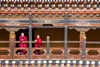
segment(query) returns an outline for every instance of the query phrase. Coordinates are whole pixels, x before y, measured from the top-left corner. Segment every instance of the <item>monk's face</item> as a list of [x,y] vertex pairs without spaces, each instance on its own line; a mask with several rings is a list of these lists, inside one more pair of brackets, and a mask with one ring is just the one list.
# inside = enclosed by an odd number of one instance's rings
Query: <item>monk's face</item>
[[24,35],[24,33],[21,33],[22,38]]
[[39,34],[38,36],[37,34],[37,38],[40,38]]

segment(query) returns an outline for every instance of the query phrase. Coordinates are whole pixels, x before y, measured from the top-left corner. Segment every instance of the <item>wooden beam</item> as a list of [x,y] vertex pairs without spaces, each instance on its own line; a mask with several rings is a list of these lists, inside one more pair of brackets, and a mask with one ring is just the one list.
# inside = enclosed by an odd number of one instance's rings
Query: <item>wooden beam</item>
[[[0,11],[1,14],[29,14],[29,12],[27,11],[21,12],[23,11]],[[37,11],[32,11],[32,14],[65,14],[65,12],[64,11],[60,12],[55,12],[57,11],[49,12],[51,11],[47,12]],[[91,11],[85,12],[87,11],[79,12],[68,11],[68,13],[73,14],[71,13],[80,14],[99,14],[100,12],[100,11]]]

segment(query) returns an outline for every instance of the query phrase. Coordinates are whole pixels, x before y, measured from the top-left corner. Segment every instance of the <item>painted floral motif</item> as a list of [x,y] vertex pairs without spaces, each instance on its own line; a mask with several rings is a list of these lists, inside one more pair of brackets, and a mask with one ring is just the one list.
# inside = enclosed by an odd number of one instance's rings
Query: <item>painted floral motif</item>
[[[91,25],[89,21],[88,23],[87,20],[77,20],[79,21],[74,24],[77,26],[90,26]],[[81,31],[87,31],[91,28],[75,28],[76,30]]]
[[[13,20],[10,22],[6,22],[5,25],[8,26],[19,26],[20,24],[21,23]],[[6,30],[11,31],[18,31],[20,29],[18,28],[6,28]]]
[[46,23],[50,23],[59,22],[55,20],[41,20],[43,21],[37,21],[39,22]]

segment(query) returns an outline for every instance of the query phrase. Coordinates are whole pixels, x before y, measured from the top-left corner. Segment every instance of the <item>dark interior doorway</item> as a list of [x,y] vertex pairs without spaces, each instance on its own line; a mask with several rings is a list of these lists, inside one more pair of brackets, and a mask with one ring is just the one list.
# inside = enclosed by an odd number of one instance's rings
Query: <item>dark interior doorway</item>
[[[26,29],[21,29],[16,32],[15,31],[16,37],[16,41],[19,41],[19,36],[21,36],[21,33],[25,33],[23,34],[27,37],[27,41],[29,41],[29,29],[28,28]],[[34,35],[33,37],[34,33],[34,29],[32,29],[32,41],[34,41]],[[19,43],[16,43],[16,47],[19,47]],[[21,50],[17,50],[16,53],[18,54],[20,51]],[[27,43],[27,47],[29,47],[29,43]],[[32,44],[32,47],[34,47],[34,44]],[[27,53],[26,51],[25,55]]]
[[[16,32],[15,31],[16,37],[16,41],[19,41],[19,36],[21,35],[22,31],[27,38],[27,41],[29,41],[29,29],[28,28],[26,29],[21,29]],[[32,29],[32,41],[34,41],[34,29]],[[16,43],[16,47],[19,47],[19,45],[20,44]],[[27,47],[29,47],[29,44],[27,42]],[[34,47],[34,44],[32,44],[32,47]]]
[[[29,30],[27,29],[22,29],[18,30],[15,34],[16,34],[16,41],[19,41],[19,35],[20,37],[21,33],[25,33],[24,34],[27,38],[28,41],[29,39],[29,34],[28,36],[29,32],[28,34]],[[16,47],[19,47],[19,43],[16,43]],[[28,47],[28,46],[27,45],[27,47]]]

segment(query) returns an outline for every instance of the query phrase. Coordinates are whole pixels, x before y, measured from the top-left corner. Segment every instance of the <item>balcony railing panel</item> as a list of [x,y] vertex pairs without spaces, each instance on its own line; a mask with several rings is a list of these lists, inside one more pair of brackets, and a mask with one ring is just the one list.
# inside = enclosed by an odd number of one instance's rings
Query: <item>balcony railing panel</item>
[[[29,55],[29,48],[14,48],[14,59],[28,59]],[[27,53],[24,55],[19,55],[15,52],[17,52],[17,50],[25,50]]]
[[[0,47],[0,52],[1,50],[0,54],[1,52],[0,56],[0,59],[11,59],[11,48],[9,44],[9,47]],[[12,43],[9,41],[0,41],[0,43]]]
[[[49,59],[65,59],[64,56],[64,47],[49,47]],[[48,51],[47,47],[42,47],[38,48],[30,48],[33,50],[31,51],[32,55],[31,54],[32,59],[48,59],[47,56],[47,49]],[[85,48],[85,55],[84,59],[93,60],[100,60],[99,55],[100,57],[100,48]],[[14,52],[13,59],[29,59],[29,48],[28,47],[26,48],[20,48],[12,47],[14,48]],[[82,59],[82,55],[83,49],[79,47],[80,48],[67,48],[67,54],[68,52],[67,58],[70,59],[80,59],[78,60]],[[0,55],[0,59],[11,59],[11,46],[8,48],[0,48],[0,50],[7,50],[9,53],[5,55]],[[94,41],[86,41],[88,42],[80,41],[67,41],[67,43],[74,43],[72,44],[76,43],[80,43],[93,44],[100,44],[100,42]],[[13,44],[12,41],[0,41],[0,43],[11,43],[14,45],[16,43],[29,43],[29,41],[24,42],[14,41],[13,40]],[[16,51],[18,50],[25,50],[28,52],[24,55],[17,55]],[[64,41],[42,41],[42,43],[64,43]],[[36,50],[40,50],[41,51],[40,55],[35,55],[34,51]],[[35,43],[35,41],[32,41],[32,43]]]
[[[32,59],[46,59],[47,57],[46,51],[47,52],[46,48],[32,48]],[[36,50],[40,50],[40,55],[36,55],[35,52]],[[45,51],[44,52],[44,53],[41,54],[41,50]]]

